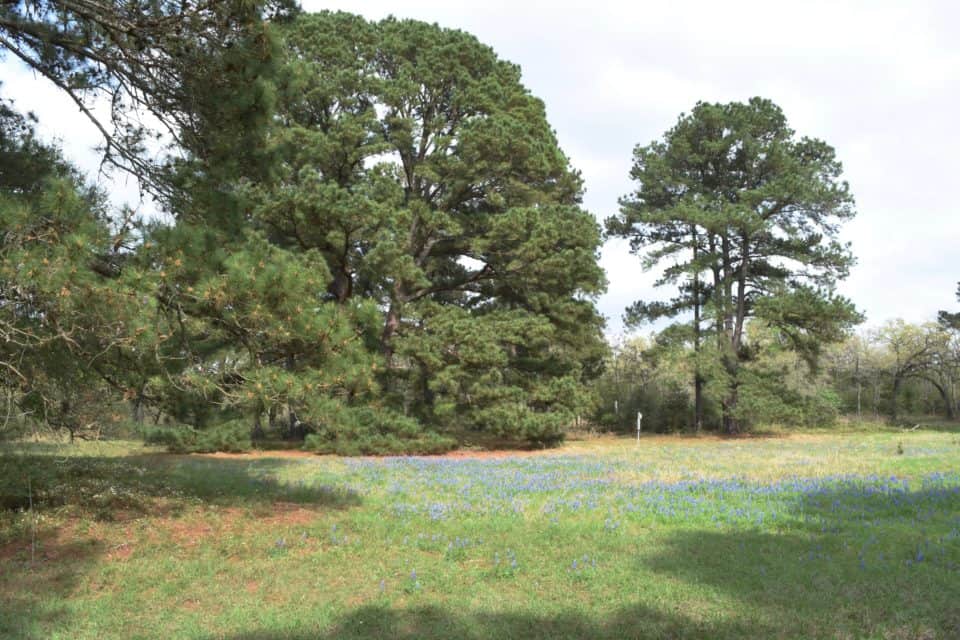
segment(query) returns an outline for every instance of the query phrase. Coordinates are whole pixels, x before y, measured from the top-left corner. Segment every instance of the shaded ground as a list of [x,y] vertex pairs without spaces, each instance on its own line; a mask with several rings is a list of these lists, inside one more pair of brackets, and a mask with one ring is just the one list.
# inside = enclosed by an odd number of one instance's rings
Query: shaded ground
[[[645,437],[642,443],[606,438],[569,443],[563,450],[509,455],[468,452],[437,458],[341,458],[272,452],[237,456],[174,456],[119,449],[20,448],[20,455],[0,457],[0,496],[14,506],[0,511],[0,637],[14,639],[211,638],[279,640],[389,638],[829,638],[952,639],[960,633],[960,437],[923,430],[909,433],[818,435],[745,439]],[[36,511],[21,511],[27,478]]]

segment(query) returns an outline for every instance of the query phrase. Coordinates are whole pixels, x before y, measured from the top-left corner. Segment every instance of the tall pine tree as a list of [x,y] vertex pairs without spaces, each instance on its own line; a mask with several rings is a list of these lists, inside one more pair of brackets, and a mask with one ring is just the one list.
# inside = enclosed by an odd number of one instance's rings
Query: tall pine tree
[[745,329],[750,318],[759,318],[778,331],[803,355],[814,362],[822,343],[838,340],[859,317],[851,302],[835,293],[835,283],[846,275],[853,260],[848,248],[837,240],[838,225],[854,216],[853,197],[840,177],[842,169],[832,148],[820,140],[796,136],[780,109],[768,100],[755,98],[746,103],[713,104],[699,103],[656,143],[636,147],[631,175],[638,184],[637,191],[623,200],[620,215],[608,221],[609,233],[632,239],[634,250],[647,250],[649,264],[672,258],[664,283],[685,278],[698,293],[683,297],[668,308],[638,306],[644,313],[693,309],[698,333],[702,308],[712,318],[716,352],[724,370],[723,429],[731,434],[740,430],[741,413],[737,409],[741,365],[750,358]]
[[383,311],[378,348],[386,363],[382,380],[395,407],[435,425],[457,423],[537,441],[556,440],[584,401],[577,384],[602,358],[601,322],[589,298],[603,289],[603,275],[597,263],[599,232],[591,216],[580,208],[581,181],[559,148],[542,105],[520,82],[520,71],[468,34],[414,21],[385,20],[374,24],[346,14],[323,13],[301,17],[283,30],[289,57],[281,85],[278,124],[270,137],[281,160],[276,181],[251,191],[259,200],[254,216],[274,242],[301,251],[315,250],[324,256],[332,276],[328,296],[341,304],[353,297],[372,298]]

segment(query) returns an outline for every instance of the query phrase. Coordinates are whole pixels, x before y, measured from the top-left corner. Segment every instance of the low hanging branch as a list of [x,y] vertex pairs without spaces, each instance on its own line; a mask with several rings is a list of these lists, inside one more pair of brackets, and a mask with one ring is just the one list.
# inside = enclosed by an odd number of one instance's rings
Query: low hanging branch
[[[74,0],[23,0],[0,5],[0,46],[64,92],[103,136],[103,164],[130,172],[140,180],[142,190],[161,198],[172,197],[171,187],[164,177],[164,163],[149,155],[148,144],[167,143],[168,148],[195,153],[200,147],[200,131],[205,123],[192,93],[201,77],[212,83],[224,74],[218,67],[226,50],[261,33],[264,18],[278,18],[292,13],[295,7],[289,0],[167,1],[144,0],[105,2]],[[105,99],[109,105],[109,116],[98,115],[97,103]],[[146,127],[142,119],[147,113],[155,123]]]

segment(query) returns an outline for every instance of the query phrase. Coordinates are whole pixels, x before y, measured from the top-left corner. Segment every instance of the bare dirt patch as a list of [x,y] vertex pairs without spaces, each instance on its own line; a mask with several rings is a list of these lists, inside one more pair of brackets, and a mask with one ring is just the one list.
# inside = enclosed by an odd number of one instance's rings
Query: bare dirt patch
[[33,556],[36,560],[81,561],[99,552],[102,542],[94,535],[81,535],[77,532],[79,520],[71,519],[58,526],[51,528],[45,528],[39,531],[35,543],[29,538],[21,538],[0,546],[0,561],[11,560],[15,558],[29,559]]
[[117,561],[124,561],[129,559],[133,553],[133,546],[128,543],[121,543],[109,549],[106,555],[106,560]]
[[209,540],[240,532],[251,533],[295,527],[304,527],[315,521],[322,511],[299,504],[284,502],[274,502],[251,509],[236,507],[221,508],[215,510],[199,509],[181,517],[159,517],[151,520],[151,532],[155,539],[157,533],[184,548],[192,548],[202,544]]
[[299,526],[306,525],[314,521],[318,515],[317,511],[306,508],[302,505],[293,503],[277,502],[272,504],[271,515],[258,519],[261,523],[272,526]]

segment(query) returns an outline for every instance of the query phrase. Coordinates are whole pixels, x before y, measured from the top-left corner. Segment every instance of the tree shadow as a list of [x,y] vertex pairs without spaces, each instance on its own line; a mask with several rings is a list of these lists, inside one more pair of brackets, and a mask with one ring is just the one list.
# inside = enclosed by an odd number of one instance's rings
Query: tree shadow
[[80,541],[72,539],[53,529],[40,531],[36,540],[17,540],[0,547],[0,638],[12,640],[39,640],[49,637],[48,630],[54,628],[68,628],[71,615],[67,600],[78,582],[100,559],[104,552],[104,544],[92,540]]
[[697,639],[763,637],[765,629],[724,621],[702,622],[693,620],[681,614],[654,610],[640,605],[623,608],[602,619],[591,618],[573,609],[554,615],[541,615],[522,613],[457,612],[435,606],[394,608],[384,605],[366,605],[353,610],[339,619],[332,628],[323,632],[279,631],[264,629],[233,635],[212,635],[209,639],[246,640],[367,640],[385,638],[396,640],[439,640],[443,639],[474,640],[498,639],[553,640],[564,638],[587,640]]
[[[623,638],[925,638],[960,638],[960,580],[960,491],[953,477],[929,476],[914,488],[894,478],[853,478],[830,481],[798,481],[797,498],[783,513],[784,526],[703,528],[675,531],[649,554],[617,559],[645,573],[654,572],[668,581],[684,583],[690,600],[659,603],[639,602],[599,615],[568,602],[555,613],[484,611],[465,607],[365,605],[344,612],[331,627],[320,631],[260,629],[233,635],[213,634],[210,638],[279,640],[396,638],[403,640],[442,638],[582,638],[588,640]],[[19,456],[25,467],[11,468],[0,458],[0,486],[44,471],[57,481],[44,486],[64,488],[70,500],[77,498],[70,486],[80,486],[84,501],[106,484],[153,497],[185,496],[213,504],[269,506],[282,501],[345,509],[361,500],[346,488],[319,486],[294,487],[277,479],[295,461],[269,458],[246,460],[167,456],[79,458],[66,464],[53,456]],[[69,627],[68,601],[79,579],[109,551],[96,543],[79,545],[66,531],[41,532],[42,559],[32,563],[21,545],[13,555],[0,549],[0,637],[29,640],[46,637],[38,630]],[[125,508],[109,502],[104,509]]]
[[299,461],[273,458],[243,460],[161,455],[111,456],[59,456],[32,453],[0,456],[0,509],[28,509],[30,504],[46,508],[68,506],[92,511],[97,518],[110,519],[110,511],[149,513],[155,499],[175,497],[175,501],[196,500],[219,506],[245,506],[268,505],[278,502],[294,503],[321,509],[346,509],[361,504],[361,498],[356,491],[345,485],[332,482],[281,482],[280,475],[284,469]]
[[[251,461],[164,455],[109,456],[61,456],[62,449],[40,448],[30,453],[0,455],[0,639],[35,640],[48,637],[50,629],[69,629],[71,613],[69,603],[79,582],[107,557],[125,550],[112,548],[82,532],[91,520],[125,520],[143,515],[177,516],[188,505],[250,507],[254,518],[275,516],[297,505],[314,510],[346,509],[361,503],[361,497],[349,487],[330,483],[283,483],[279,477],[287,466],[297,461],[264,458]],[[41,514],[35,533],[29,513]]]
[[841,479],[834,483],[811,482],[782,516],[790,516],[779,533],[776,526],[679,530],[657,545],[650,554],[621,559],[639,573],[661,575],[665,584],[682,582],[689,599],[673,602],[637,602],[604,615],[577,609],[571,600],[560,613],[540,614],[472,610],[436,606],[402,607],[367,605],[348,611],[324,632],[257,630],[224,637],[234,640],[322,640],[480,638],[579,638],[588,640],[614,638],[879,638],[924,640],[960,638],[960,580],[960,488],[933,475],[915,490],[895,479]]
[[[956,572],[928,570],[908,565],[906,558],[892,558],[887,567],[859,567],[855,551],[852,558],[844,557],[842,547],[797,537],[754,534],[728,534],[700,531],[678,536],[669,543],[666,551],[649,561],[647,566],[657,572],[720,591],[761,612],[765,623],[780,637],[815,638],[859,637],[882,638],[960,638],[960,614],[955,605],[957,595]],[[883,561],[873,557],[871,563]]]
[[896,478],[849,479],[805,489],[791,509],[790,527],[781,534],[767,530],[692,530],[675,533],[655,556],[639,561],[647,569],[719,592],[762,612],[763,620],[778,636],[812,638],[859,637],[882,638],[960,638],[960,579],[960,488],[933,475],[915,490]]

